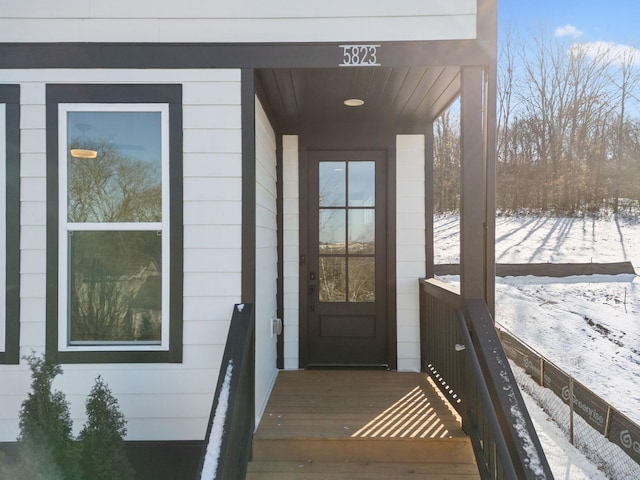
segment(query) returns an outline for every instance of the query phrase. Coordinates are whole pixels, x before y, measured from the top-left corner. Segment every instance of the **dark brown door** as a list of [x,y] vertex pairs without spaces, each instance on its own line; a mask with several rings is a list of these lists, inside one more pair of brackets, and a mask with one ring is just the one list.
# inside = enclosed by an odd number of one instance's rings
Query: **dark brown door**
[[309,366],[318,365],[388,365],[388,331],[386,315],[386,231],[385,204],[386,152],[382,150],[310,150],[309,154],[308,211],[308,253],[307,358]]

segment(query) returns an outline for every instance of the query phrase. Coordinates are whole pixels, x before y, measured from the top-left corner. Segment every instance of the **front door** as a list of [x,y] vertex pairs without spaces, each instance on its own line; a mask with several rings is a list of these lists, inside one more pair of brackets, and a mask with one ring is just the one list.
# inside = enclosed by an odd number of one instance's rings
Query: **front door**
[[307,366],[383,366],[389,364],[387,315],[386,310],[387,295],[386,220],[386,170],[387,156],[385,150],[310,150],[308,157],[307,227],[308,231],[307,298]]

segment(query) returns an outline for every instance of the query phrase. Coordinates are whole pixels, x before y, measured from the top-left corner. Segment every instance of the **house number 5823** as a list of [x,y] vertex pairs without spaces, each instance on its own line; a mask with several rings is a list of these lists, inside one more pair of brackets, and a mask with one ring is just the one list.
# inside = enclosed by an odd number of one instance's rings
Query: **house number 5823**
[[338,66],[344,67],[367,66],[380,66],[377,56],[377,50],[380,45],[340,45],[343,51],[342,63]]

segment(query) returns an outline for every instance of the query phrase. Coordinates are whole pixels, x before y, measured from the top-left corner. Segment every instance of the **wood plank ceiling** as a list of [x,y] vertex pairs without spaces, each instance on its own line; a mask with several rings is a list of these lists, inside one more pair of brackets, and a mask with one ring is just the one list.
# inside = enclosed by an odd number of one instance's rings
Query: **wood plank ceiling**
[[[388,67],[367,67],[320,69],[316,68],[300,69],[264,69],[258,71],[258,79],[281,134],[296,134],[306,125],[319,125],[333,122],[367,124],[378,124],[382,122],[391,126],[398,133],[416,133],[424,131],[426,123],[438,115],[457,97],[460,87],[460,68],[452,66],[394,68]],[[360,107],[346,107],[343,102],[350,98],[362,99],[365,103]]]

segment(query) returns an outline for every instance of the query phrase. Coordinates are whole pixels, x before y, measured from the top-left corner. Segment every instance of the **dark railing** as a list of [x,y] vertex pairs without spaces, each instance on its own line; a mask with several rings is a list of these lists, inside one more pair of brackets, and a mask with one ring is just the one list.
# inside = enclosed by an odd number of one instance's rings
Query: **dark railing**
[[497,334],[492,318],[484,300],[465,300],[449,286],[434,279],[420,281],[421,362],[423,370],[429,372],[463,419],[463,428],[471,439],[482,479],[553,479],[552,474],[533,425]]
[[254,358],[253,353],[254,313],[253,304],[235,305],[231,321],[207,430],[200,461],[197,479],[204,480],[215,479],[219,480],[244,478],[251,453],[251,445],[255,422],[254,403]]

